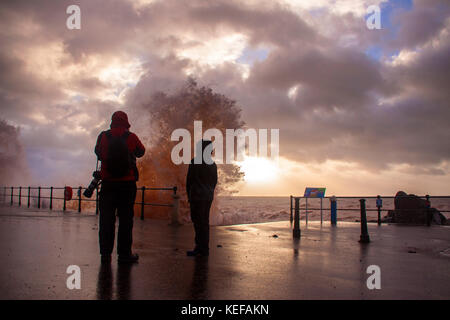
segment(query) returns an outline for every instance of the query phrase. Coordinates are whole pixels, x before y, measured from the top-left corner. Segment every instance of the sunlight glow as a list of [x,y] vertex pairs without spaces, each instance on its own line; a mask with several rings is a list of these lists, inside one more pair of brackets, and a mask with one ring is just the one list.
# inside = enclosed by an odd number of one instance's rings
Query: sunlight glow
[[247,182],[253,183],[254,182],[266,182],[276,180],[279,174],[278,170],[279,170],[275,162],[271,161],[270,159],[258,157],[246,157],[242,163],[237,163],[241,166],[241,171],[245,173],[244,180]]

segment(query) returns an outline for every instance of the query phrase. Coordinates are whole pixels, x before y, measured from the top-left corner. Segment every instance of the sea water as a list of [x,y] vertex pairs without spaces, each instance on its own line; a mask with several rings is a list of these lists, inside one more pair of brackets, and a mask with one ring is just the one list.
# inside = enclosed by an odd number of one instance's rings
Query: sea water
[[[276,221],[288,221],[290,218],[290,197],[269,197],[235,196],[218,196],[217,202],[212,223],[218,225],[226,225],[252,223]],[[360,203],[359,199],[337,198],[337,205],[338,211],[337,215],[338,221],[355,221],[360,219]],[[321,217],[320,206],[320,199],[308,199],[308,221],[320,221]],[[368,221],[376,221],[378,214],[376,210],[375,198],[366,199],[367,217]],[[450,199],[431,199],[431,206],[439,210],[450,210]],[[330,221],[330,203],[329,199],[322,199],[322,217],[323,221]],[[382,219],[387,214],[387,210],[394,209],[394,199],[383,199],[383,206],[381,214]],[[306,218],[306,203],[305,199],[300,199],[300,215],[302,221]],[[446,217],[450,219],[450,213],[442,212]],[[369,211],[374,209],[376,211]]]

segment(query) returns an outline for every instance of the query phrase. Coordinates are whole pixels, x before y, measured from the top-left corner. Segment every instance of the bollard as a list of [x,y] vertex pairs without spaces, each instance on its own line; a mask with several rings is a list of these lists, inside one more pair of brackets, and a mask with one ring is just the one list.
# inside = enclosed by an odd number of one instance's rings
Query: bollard
[[293,197],[294,196],[290,195],[290,222],[292,225],[293,219],[293,205],[292,203]]
[[176,190],[175,188],[174,193],[172,196],[173,200],[173,203],[171,215],[171,221],[170,225],[178,225],[182,224],[179,221],[179,202],[180,196],[176,194]]
[[49,209],[52,210],[53,208],[53,187],[50,187],[50,200]]
[[426,222],[427,226],[431,226],[432,214],[430,208],[431,208],[430,197],[429,195],[426,195],[426,199],[425,203],[426,209]]
[[336,225],[337,223],[337,200],[335,196],[332,196],[330,199],[330,204],[331,216],[330,214],[331,220],[331,225]]
[[11,194],[10,205],[13,206],[13,195],[14,187],[11,187]]
[[6,205],[7,193],[6,195],[7,188],[5,185],[4,190],[4,202]]
[[294,225],[293,234],[293,238],[300,238],[301,234],[300,225],[300,208],[299,210],[300,204],[300,199],[296,197],[295,200],[295,210]]
[[39,185],[38,190],[38,207],[40,210],[40,201],[41,197],[40,199],[41,195],[41,188]]
[[379,227],[381,224],[381,212],[382,204],[382,200],[380,196],[381,195],[377,195],[376,204],[378,211],[378,219],[377,221]]
[[28,190],[27,205],[28,209],[30,206],[30,194],[31,188],[29,185]]
[[144,211],[145,195],[145,191],[146,187],[144,185],[142,188],[141,208],[141,215],[140,219],[143,220],[144,220]]
[[81,199],[82,189],[81,185],[78,189],[78,213],[81,213]]
[[19,202],[19,208],[21,205],[21,198],[22,194],[21,196],[22,192],[22,188],[20,185],[19,190],[19,199],[18,204]]
[[360,199],[361,215],[361,234],[359,242],[362,243],[369,243],[370,241],[369,235],[368,232],[367,223],[366,212],[365,199]]

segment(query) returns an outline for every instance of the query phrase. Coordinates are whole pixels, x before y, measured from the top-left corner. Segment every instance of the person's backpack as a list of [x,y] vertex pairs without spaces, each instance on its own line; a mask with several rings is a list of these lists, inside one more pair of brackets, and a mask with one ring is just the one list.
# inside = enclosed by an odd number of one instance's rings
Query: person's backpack
[[131,168],[131,161],[130,154],[127,143],[127,139],[130,133],[127,130],[123,135],[119,136],[113,136],[110,131],[106,131],[106,135],[108,139],[108,147],[106,163],[107,165],[107,171],[115,178],[120,178],[126,176],[130,172]]

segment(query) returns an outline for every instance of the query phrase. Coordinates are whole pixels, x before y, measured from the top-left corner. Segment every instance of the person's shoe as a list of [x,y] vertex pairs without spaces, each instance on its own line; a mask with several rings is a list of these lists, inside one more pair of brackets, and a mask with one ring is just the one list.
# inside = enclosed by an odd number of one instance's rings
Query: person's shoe
[[200,256],[209,256],[209,252],[197,250],[198,249],[193,249],[195,250],[188,251],[186,252],[187,256],[193,256],[197,257]]
[[122,256],[124,255],[119,255],[118,259],[118,263],[137,263],[139,259],[139,255],[137,254],[130,254],[132,255]]
[[191,250],[186,252],[187,256],[196,256],[199,252],[195,250]]
[[111,263],[111,255],[101,255],[101,262],[102,264],[106,264]]

